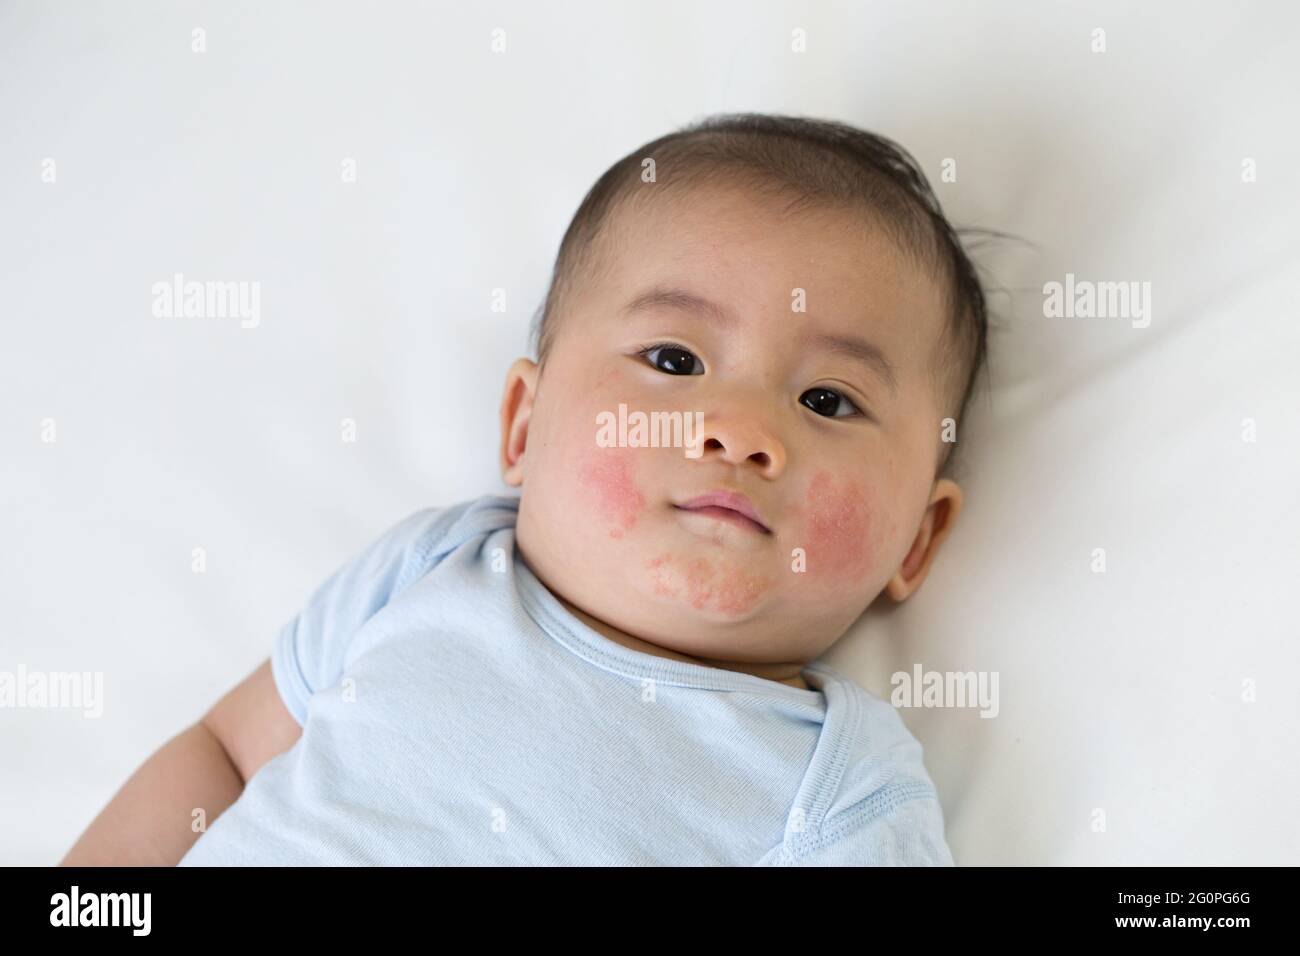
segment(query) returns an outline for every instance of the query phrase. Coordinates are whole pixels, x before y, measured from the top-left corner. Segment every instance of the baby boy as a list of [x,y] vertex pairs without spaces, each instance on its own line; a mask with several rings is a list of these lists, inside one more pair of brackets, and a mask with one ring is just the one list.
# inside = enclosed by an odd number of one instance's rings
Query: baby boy
[[500,412],[502,477],[519,495],[493,495],[409,514],[326,580],[276,639],[269,660],[132,775],[68,854],[64,864],[951,865],[940,805],[917,743],[891,706],[817,660],[882,592],[901,602],[919,588],[961,508],[961,491],[948,475],[953,439],[985,350],[986,314],[979,279],[914,160],[890,141],[836,122],[752,114],[712,117],[641,147],[611,167],[588,193],[565,234],[536,330],[536,362],[522,357],[508,370]]

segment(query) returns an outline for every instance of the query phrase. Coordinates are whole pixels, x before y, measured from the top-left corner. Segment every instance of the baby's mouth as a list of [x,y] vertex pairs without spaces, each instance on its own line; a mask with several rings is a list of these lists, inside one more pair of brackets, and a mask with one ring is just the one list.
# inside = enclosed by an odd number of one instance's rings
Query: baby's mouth
[[681,511],[725,522],[761,535],[772,535],[771,531],[763,521],[758,511],[746,497],[738,493],[727,491],[716,491],[692,498],[680,504],[674,504],[675,508]]
[[700,508],[682,508],[678,509],[711,517],[747,528],[763,535],[772,533],[762,525],[739,513],[727,508],[716,506],[708,506]]

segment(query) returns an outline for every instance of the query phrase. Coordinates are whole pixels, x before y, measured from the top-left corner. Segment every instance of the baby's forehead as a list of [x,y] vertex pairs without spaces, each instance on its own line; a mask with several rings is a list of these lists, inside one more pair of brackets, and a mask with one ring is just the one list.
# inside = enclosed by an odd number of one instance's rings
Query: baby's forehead
[[698,284],[744,300],[757,293],[807,312],[815,305],[824,313],[844,310],[846,320],[866,309],[917,312],[943,311],[944,296],[942,280],[901,242],[882,216],[862,207],[824,202],[809,203],[787,193],[773,195],[735,187],[719,187],[640,192],[611,212],[608,232],[598,255],[603,267],[593,273],[605,279],[610,291],[626,296],[657,284]]
[[819,266],[843,266],[876,278],[889,274],[915,273],[932,282],[929,265],[905,239],[909,232],[883,212],[864,203],[813,198],[793,190],[724,182],[684,186],[645,184],[629,192],[609,210],[601,233],[607,238],[607,255],[618,256],[733,254],[746,253],[772,260],[780,259],[815,276]]

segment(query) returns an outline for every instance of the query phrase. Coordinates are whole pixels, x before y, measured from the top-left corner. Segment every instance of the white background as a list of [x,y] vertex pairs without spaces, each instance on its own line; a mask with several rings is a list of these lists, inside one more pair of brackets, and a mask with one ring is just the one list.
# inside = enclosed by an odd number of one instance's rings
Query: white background
[[[0,709],[0,863],[55,863],[136,766],[268,656],[275,633],[330,571],[411,510],[505,490],[497,469],[497,407],[507,364],[521,353],[561,235],[584,192],[609,164],[638,145],[709,112],[755,110],[841,119],[895,137],[919,158],[953,220],[1025,237],[981,252],[996,317],[989,379],[961,435],[968,508],[921,594],[894,613],[871,613],[827,658],[884,697],[895,669],[997,671],[1001,714],[991,721],[970,710],[904,710],[939,788],[958,863],[1295,863],[1300,856],[1296,590],[1300,569],[1300,290],[1297,8],[1291,3],[1004,3],[300,4],[8,2],[0,12],[0,670],[103,671],[104,717],[52,709]],[[150,286],[179,272],[192,279],[259,281],[262,320],[154,318]],[[1153,320],[1043,318],[1043,285],[1070,272],[1085,280],[1152,282]],[[938,182],[943,159],[957,159],[958,182]],[[340,442],[340,419],[357,420],[357,442]],[[191,573],[192,548],[207,549],[207,573]],[[207,53],[191,52],[192,29],[206,29]],[[1259,181],[1242,183],[1242,159],[1255,159]],[[490,52],[492,29],[505,29],[507,52]],[[339,181],[347,157],[356,158],[358,182]],[[790,51],[795,28],[807,30],[807,53]],[[495,288],[507,290],[507,313],[490,311]],[[1091,571],[1093,548],[1106,549],[1106,573]],[[43,420],[56,420],[57,442],[41,442]],[[1092,52],[1094,28],[1106,30],[1106,52]],[[51,157],[58,181],[40,181]]]

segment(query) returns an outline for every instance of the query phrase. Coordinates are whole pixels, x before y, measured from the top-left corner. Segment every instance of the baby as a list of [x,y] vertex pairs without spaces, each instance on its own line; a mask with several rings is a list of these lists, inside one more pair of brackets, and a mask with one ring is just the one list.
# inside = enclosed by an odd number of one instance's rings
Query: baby
[[138,769],[70,851],[63,864],[381,864],[952,865],[940,805],[917,743],[891,706],[817,660],[882,592],[900,602],[918,590],[962,506],[948,456],[986,346],[985,298],[971,264],[914,160],[890,141],[836,122],[749,114],[713,117],[640,147],[609,169],[585,197],[564,237],[535,331],[537,362],[521,357],[508,370],[500,412],[502,477],[519,495],[491,495],[406,516],[327,580],[277,638],[268,661]]

